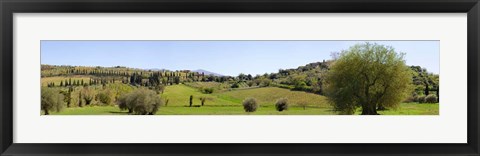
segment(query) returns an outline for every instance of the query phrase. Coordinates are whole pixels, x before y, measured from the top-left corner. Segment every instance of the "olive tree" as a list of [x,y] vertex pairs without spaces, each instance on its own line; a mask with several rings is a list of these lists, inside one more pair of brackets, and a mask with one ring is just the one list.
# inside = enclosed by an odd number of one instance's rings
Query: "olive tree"
[[332,64],[330,69],[326,76],[326,95],[336,110],[346,114],[353,114],[357,108],[361,107],[362,111],[361,115],[378,115],[377,109],[390,108],[394,108],[398,106],[400,102],[404,100],[412,90],[411,84],[412,78],[410,69],[406,66],[403,53],[397,53],[392,47],[377,44],[366,43],[355,45],[342,52],[336,61]]
[[286,98],[280,98],[282,99],[278,99],[276,102],[275,106],[276,110],[281,112],[281,111],[289,109],[288,108],[288,99]]
[[89,88],[90,87],[87,86],[83,87],[83,88],[81,92],[81,96],[85,102],[85,105],[90,105],[93,100],[95,96],[94,90]]
[[106,89],[104,90],[99,92],[96,96],[96,100],[106,105],[112,104],[111,103],[113,98],[112,97],[112,92],[110,90]]
[[59,111],[63,108],[64,103],[64,98],[63,96],[57,89],[42,87],[41,92],[41,108],[44,112],[45,115],[49,115],[50,113],[50,111],[54,111],[58,112]]
[[162,101],[159,95],[157,95],[155,91],[152,91],[144,88],[140,88],[133,91],[129,93],[122,95],[118,100],[119,108],[122,110],[128,110],[130,114],[145,115],[152,115],[156,113],[159,109],[162,104]]
[[242,102],[245,112],[255,112],[259,106],[258,105],[257,100],[254,98],[247,98]]

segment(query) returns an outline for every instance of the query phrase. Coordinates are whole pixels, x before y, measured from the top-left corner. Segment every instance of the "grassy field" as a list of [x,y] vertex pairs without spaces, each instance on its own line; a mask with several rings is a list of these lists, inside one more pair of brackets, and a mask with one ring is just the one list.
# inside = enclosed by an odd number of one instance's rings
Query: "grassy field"
[[[394,110],[379,111],[378,113],[385,115],[439,115],[439,104],[428,104],[408,103],[402,103],[398,109]],[[359,114],[362,111],[358,111]]]
[[292,106],[296,106],[298,103],[305,102],[308,106],[313,107],[326,108],[330,108],[327,102],[325,97],[320,95],[298,91],[293,91],[286,89],[274,87],[263,87],[265,88],[242,89],[227,92],[216,94],[219,98],[226,99],[237,102],[237,103],[241,103],[245,98],[252,97],[256,98],[258,102],[261,106],[273,106],[278,99],[283,98],[287,98],[289,102]]
[[[329,108],[317,108],[309,107],[304,110],[300,107],[290,107],[289,110],[281,112],[276,111],[273,106],[266,106],[258,108],[256,112],[252,113],[248,113],[244,112],[242,106],[214,106],[192,107],[175,106],[171,107],[161,107],[160,110],[155,115],[333,115],[338,114]],[[438,104],[428,104],[406,103],[402,103],[399,109],[395,110],[379,111],[380,114],[385,115],[438,115]],[[60,112],[52,112],[52,115],[127,115],[127,111],[121,111],[118,107],[114,106],[86,106],[88,107],[76,108],[67,108]],[[360,114],[360,110],[356,114]]]
[[[245,89],[241,89],[232,91],[209,94],[203,94],[198,89],[182,85],[175,85],[171,86],[167,86],[161,98],[169,100],[168,106],[164,106],[155,114],[160,115],[334,115],[338,113],[333,111],[331,106],[327,104],[325,97],[319,95],[297,91],[291,91],[287,89],[272,87]],[[398,109],[394,110],[379,111],[380,114],[389,115],[439,115],[439,104],[402,103]],[[86,106],[80,107],[66,108],[60,112],[52,112],[52,115],[126,115],[127,111],[122,111],[116,106]],[[260,106],[255,113],[245,113],[240,102],[247,97],[253,97],[257,99]],[[288,98],[290,105],[289,110],[281,112],[275,111],[274,104],[276,100],[284,97]],[[200,103],[199,97],[206,97],[210,99],[204,106],[199,107]],[[188,107],[190,94],[194,96],[193,105],[198,107]],[[307,107],[304,111],[303,107],[297,106],[298,102],[303,102],[307,103]],[[361,114],[359,110],[354,114]]]
[[256,98],[260,106],[273,106],[277,99],[284,98],[284,97],[288,99],[290,103],[294,106],[300,102],[305,102],[308,106],[313,107],[317,107],[326,108],[330,106],[326,102],[326,98],[320,95],[298,91],[291,91],[291,90],[273,87],[258,88],[246,89],[241,89],[219,93],[207,94],[202,93],[196,89],[189,87],[185,85],[175,85],[171,86],[167,86],[162,97],[169,100],[168,106],[189,106],[189,98],[192,94],[194,98],[193,103],[195,105],[201,105],[199,97],[206,97],[210,99],[204,105],[211,106],[241,106],[242,101],[248,97],[252,97]]
[[240,103],[226,99],[220,98],[213,94],[205,94],[201,93],[198,89],[193,88],[183,85],[171,85],[173,86],[168,86],[166,87],[164,92],[162,95],[162,99],[167,100],[165,99],[169,99],[168,106],[187,106],[189,105],[189,101],[190,95],[193,95],[193,105],[201,105],[199,97],[206,97],[210,99],[211,100],[206,101],[204,105],[216,105],[229,106],[233,105],[240,106]]

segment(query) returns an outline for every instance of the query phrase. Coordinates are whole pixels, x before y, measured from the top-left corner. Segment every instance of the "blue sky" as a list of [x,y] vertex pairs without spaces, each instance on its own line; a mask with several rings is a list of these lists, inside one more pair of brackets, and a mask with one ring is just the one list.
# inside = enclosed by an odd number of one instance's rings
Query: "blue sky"
[[[331,59],[330,52],[339,52],[346,49],[357,43],[363,43],[366,41],[41,41],[41,63],[55,65],[101,66],[109,67],[118,65],[136,68],[149,69],[155,68],[173,70],[192,70],[201,69],[225,75],[237,76],[240,73],[252,74],[252,75],[275,72],[279,69],[283,69],[296,68],[303,65],[314,62]],[[406,53],[406,61],[407,65],[419,65],[425,68],[430,72],[439,73],[439,52],[440,45],[439,41],[367,41],[373,43],[377,43],[387,45],[394,47],[396,51]]]

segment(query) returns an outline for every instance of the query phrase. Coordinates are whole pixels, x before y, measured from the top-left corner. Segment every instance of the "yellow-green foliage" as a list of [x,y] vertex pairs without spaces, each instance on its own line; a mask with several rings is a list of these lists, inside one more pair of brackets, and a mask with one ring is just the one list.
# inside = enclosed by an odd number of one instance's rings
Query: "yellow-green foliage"
[[377,115],[377,109],[382,107],[393,108],[397,107],[412,91],[411,83],[412,79],[410,68],[405,65],[404,54],[398,53],[391,47],[375,44],[366,43],[364,44],[358,44],[342,52],[341,56],[332,65],[326,77],[326,93],[336,110],[346,114],[351,114],[355,112],[356,108],[361,107],[364,115]]
[[98,92],[96,96],[95,95],[95,100],[98,101],[104,105],[108,105],[112,104],[112,103],[114,99],[115,98],[113,93],[110,89],[106,88],[107,89],[103,89],[99,91]]
[[116,83],[112,84],[109,84],[105,87],[108,89],[112,92],[114,101],[116,101],[120,96],[128,93],[134,90],[137,87],[134,87],[128,84]]
[[119,99],[118,105],[121,110],[127,110],[130,112],[128,113],[133,113],[139,115],[152,115],[156,113],[159,109],[163,102],[160,97],[160,96],[156,94],[157,93],[153,91],[145,88],[139,88],[129,93],[122,95]]
[[186,83],[184,84],[190,87],[196,88],[200,91],[204,93],[209,93],[221,91],[228,90],[226,89],[230,88],[230,84],[226,83],[212,82],[189,82],[191,83]]
[[58,112],[63,108],[64,102],[64,96],[61,94],[60,93],[58,89],[43,87],[41,89],[41,111],[42,109],[45,115],[49,115],[50,111],[53,111]]
[[93,101],[95,97],[96,93],[95,89],[93,88],[91,88],[87,86],[85,88],[84,86],[82,90],[81,91],[81,95],[83,99],[84,100],[86,105],[94,104],[93,103]]

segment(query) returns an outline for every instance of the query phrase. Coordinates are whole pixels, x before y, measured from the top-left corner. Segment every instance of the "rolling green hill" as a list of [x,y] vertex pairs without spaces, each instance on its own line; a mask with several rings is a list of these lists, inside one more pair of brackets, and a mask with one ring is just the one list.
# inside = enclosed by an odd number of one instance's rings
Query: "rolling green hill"
[[319,95],[300,91],[292,91],[287,89],[272,87],[244,89],[239,89],[231,91],[209,94],[204,94],[194,88],[189,87],[185,85],[173,85],[171,86],[167,86],[163,95],[161,96],[165,99],[169,99],[168,106],[189,106],[189,98],[192,94],[194,98],[194,105],[199,105],[200,103],[199,97],[206,97],[212,99],[206,102],[206,105],[228,106],[235,105],[240,106],[243,100],[249,97],[252,97],[257,99],[260,105],[271,105],[273,106],[276,101],[281,98],[287,98],[292,105],[295,105],[301,102],[306,102],[309,106],[314,107],[329,107],[324,96]]
[[167,86],[165,89],[164,94],[161,95],[164,100],[169,99],[168,106],[187,106],[189,105],[189,101],[190,95],[193,95],[193,104],[196,105],[200,105],[200,97],[206,97],[211,99],[207,101],[206,101],[205,105],[221,105],[223,106],[236,105],[240,106],[240,103],[236,103],[236,102],[219,98],[217,96],[210,94],[204,94],[202,93],[197,89],[181,84],[179,85],[175,85]]
[[226,92],[220,93],[216,95],[219,97],[225,99],[229,99],[236,102],[241,103],[245,98],[252,97],[257,99],[260,105],[274,105],[277,100],[281,98],[287,98],[290,104],[294,105],[294,106],[301,102],[305,102],[308,106],[313,107],[321,107],[323,108],[330,107],[327,102],[325,97],[320,95],[305,92],[301,91],[293,91],[286,89],[274,87],[263,87],[265,88],[242,89]]

